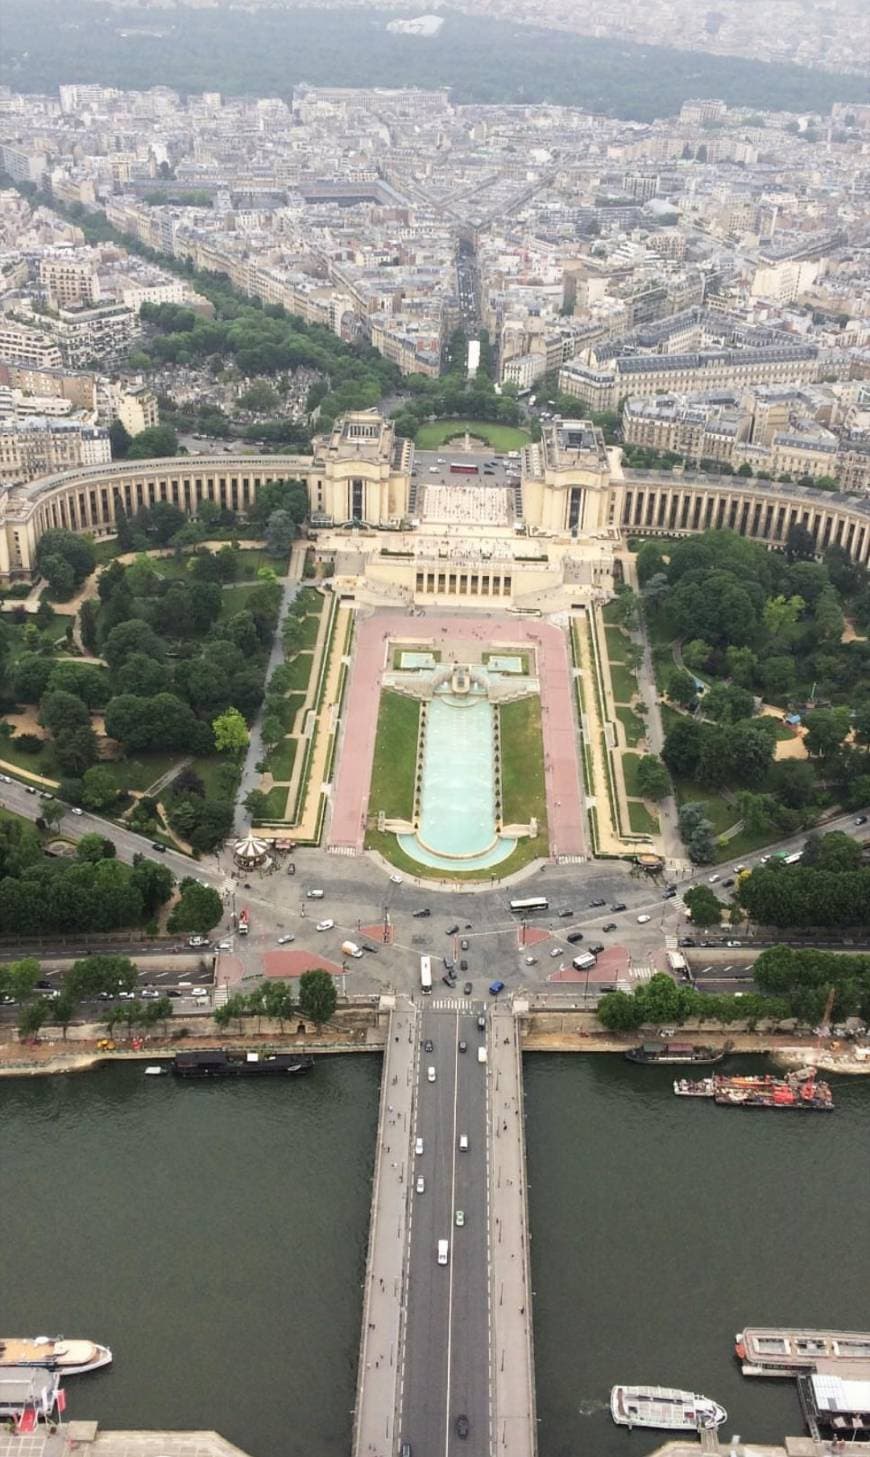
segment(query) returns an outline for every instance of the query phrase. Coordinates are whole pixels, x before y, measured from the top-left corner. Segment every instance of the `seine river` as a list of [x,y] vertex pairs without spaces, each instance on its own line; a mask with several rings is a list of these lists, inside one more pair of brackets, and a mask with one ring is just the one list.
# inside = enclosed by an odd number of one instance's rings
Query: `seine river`
[[[5,1262],[2,1335],[61,1333],[107,1341],[116,1355],[109,1371],[69,1382],[70,1416],[97,1417],[104,1428],[214,1427],[256,1457],[348,1457],[379,1074],[378,1058],[321,1058],[312,1076],[288,1085],[194,1085],[144,1077],[141,1063],[62,1078],[0,1081]],[[721,1109],[673,1098],[667,1071],[633,1067],[617,1057],[527,1057],[526,1078],[540,1457],[641,1457],[655,1445],[654,1434],[615,1430],[605,1409],[610,1385],[619,1378],[690,1387],[723,1401],[730,1414],[725,1432],[764,1442],[803,1430],[792,1385],[743,1379],[731,1355],[735,1331],[748,1323],[870,1325],[866,1259],[867,1210],[870,1206],[870,1083],[837,1081],[835,1114],[803,1116]]]

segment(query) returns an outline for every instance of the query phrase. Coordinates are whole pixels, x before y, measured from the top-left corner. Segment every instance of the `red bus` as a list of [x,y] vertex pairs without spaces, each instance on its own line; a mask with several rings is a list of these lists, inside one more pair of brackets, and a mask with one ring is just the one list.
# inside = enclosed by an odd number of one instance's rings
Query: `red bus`
[[474,475],[479,475],[479,466],[476,464],[452,462],[449,468],[450,472],[455,474]]

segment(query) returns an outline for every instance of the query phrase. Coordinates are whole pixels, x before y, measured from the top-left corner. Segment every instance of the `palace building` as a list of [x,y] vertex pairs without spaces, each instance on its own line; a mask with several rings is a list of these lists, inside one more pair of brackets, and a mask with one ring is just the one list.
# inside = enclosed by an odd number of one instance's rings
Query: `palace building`
[[681,535],[723,526],[776,548],[784,544],[790,527],[799,523],[814,535],[819,551],[836,544],[862,565],[870,563],[870,495],[848,495],[739,478],[623,469],[620,450],[606,447],[600,430],[586,420],[556,420],[544,426],[541,441],[526,446],[505,485],[482,476],[434,481],[416,468],[414,445],[397,437],[392,424],[373,410],[346,414],[313,443],[312,455],[189,456],[70,469],[0,492],[0,581],[8,583],[33,577],[38,539],[48,529],[60,527],[101,538],[113,534],[119,506],[128,516],[164,500],[192,514],[205,499],[245,516],[263,485],[282,478],[302,478],[308,489],[311,526],[321,550],[335,559],[336,586],[361,601],[444,604],[461,598],[463,605],[557,611],[579,599],[612,591],[614,555],[627,535]]

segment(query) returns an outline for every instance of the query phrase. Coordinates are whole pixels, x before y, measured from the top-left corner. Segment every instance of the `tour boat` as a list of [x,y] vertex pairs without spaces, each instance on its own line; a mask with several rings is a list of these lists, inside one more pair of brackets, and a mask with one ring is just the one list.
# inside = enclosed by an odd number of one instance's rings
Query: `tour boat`
[[728,1418],[724,1407],[709,1398],[678,1389],[653,1386],[637,1386],[615,1385],[611,1392],[611,1416],[616,1425],[680,1431],[716,1430]]
[[0,1368],[42,1367],[65,1375],[79,1374],[99,1369],[111,1363],[112,1353],[108,1347],[86,1340],[68,1340],[61,1336],[51,1337],[39,1336],[35,1338],[0,1338]]
[[186,1078],[227,1077],[261,1077],[299,1075],[309,1072],[314,1067],[314,1058],[293,1053],[267,1052],[250,1052],[220,1049],[178,1052],[175,1056],[172,1069],[177,1076]]
[[714,1064],[722,1061],[731,1049],[731,1043],[719,1049],[713,1047],[673,1042],[664,1043],[648,1043],[629,1049],[625,1053],[625,1058],[633,1062],[644,1064]]

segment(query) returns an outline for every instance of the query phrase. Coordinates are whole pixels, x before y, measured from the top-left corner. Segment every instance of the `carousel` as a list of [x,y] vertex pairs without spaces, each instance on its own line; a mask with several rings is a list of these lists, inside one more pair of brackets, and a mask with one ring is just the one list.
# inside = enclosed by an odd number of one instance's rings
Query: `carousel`
[[270,862],[269,846],[266,841],[257,837],[250,831],[246,836],[235,844],[233,851],[234,861],[240,871],[246,872],[256,869],[268,868]]

